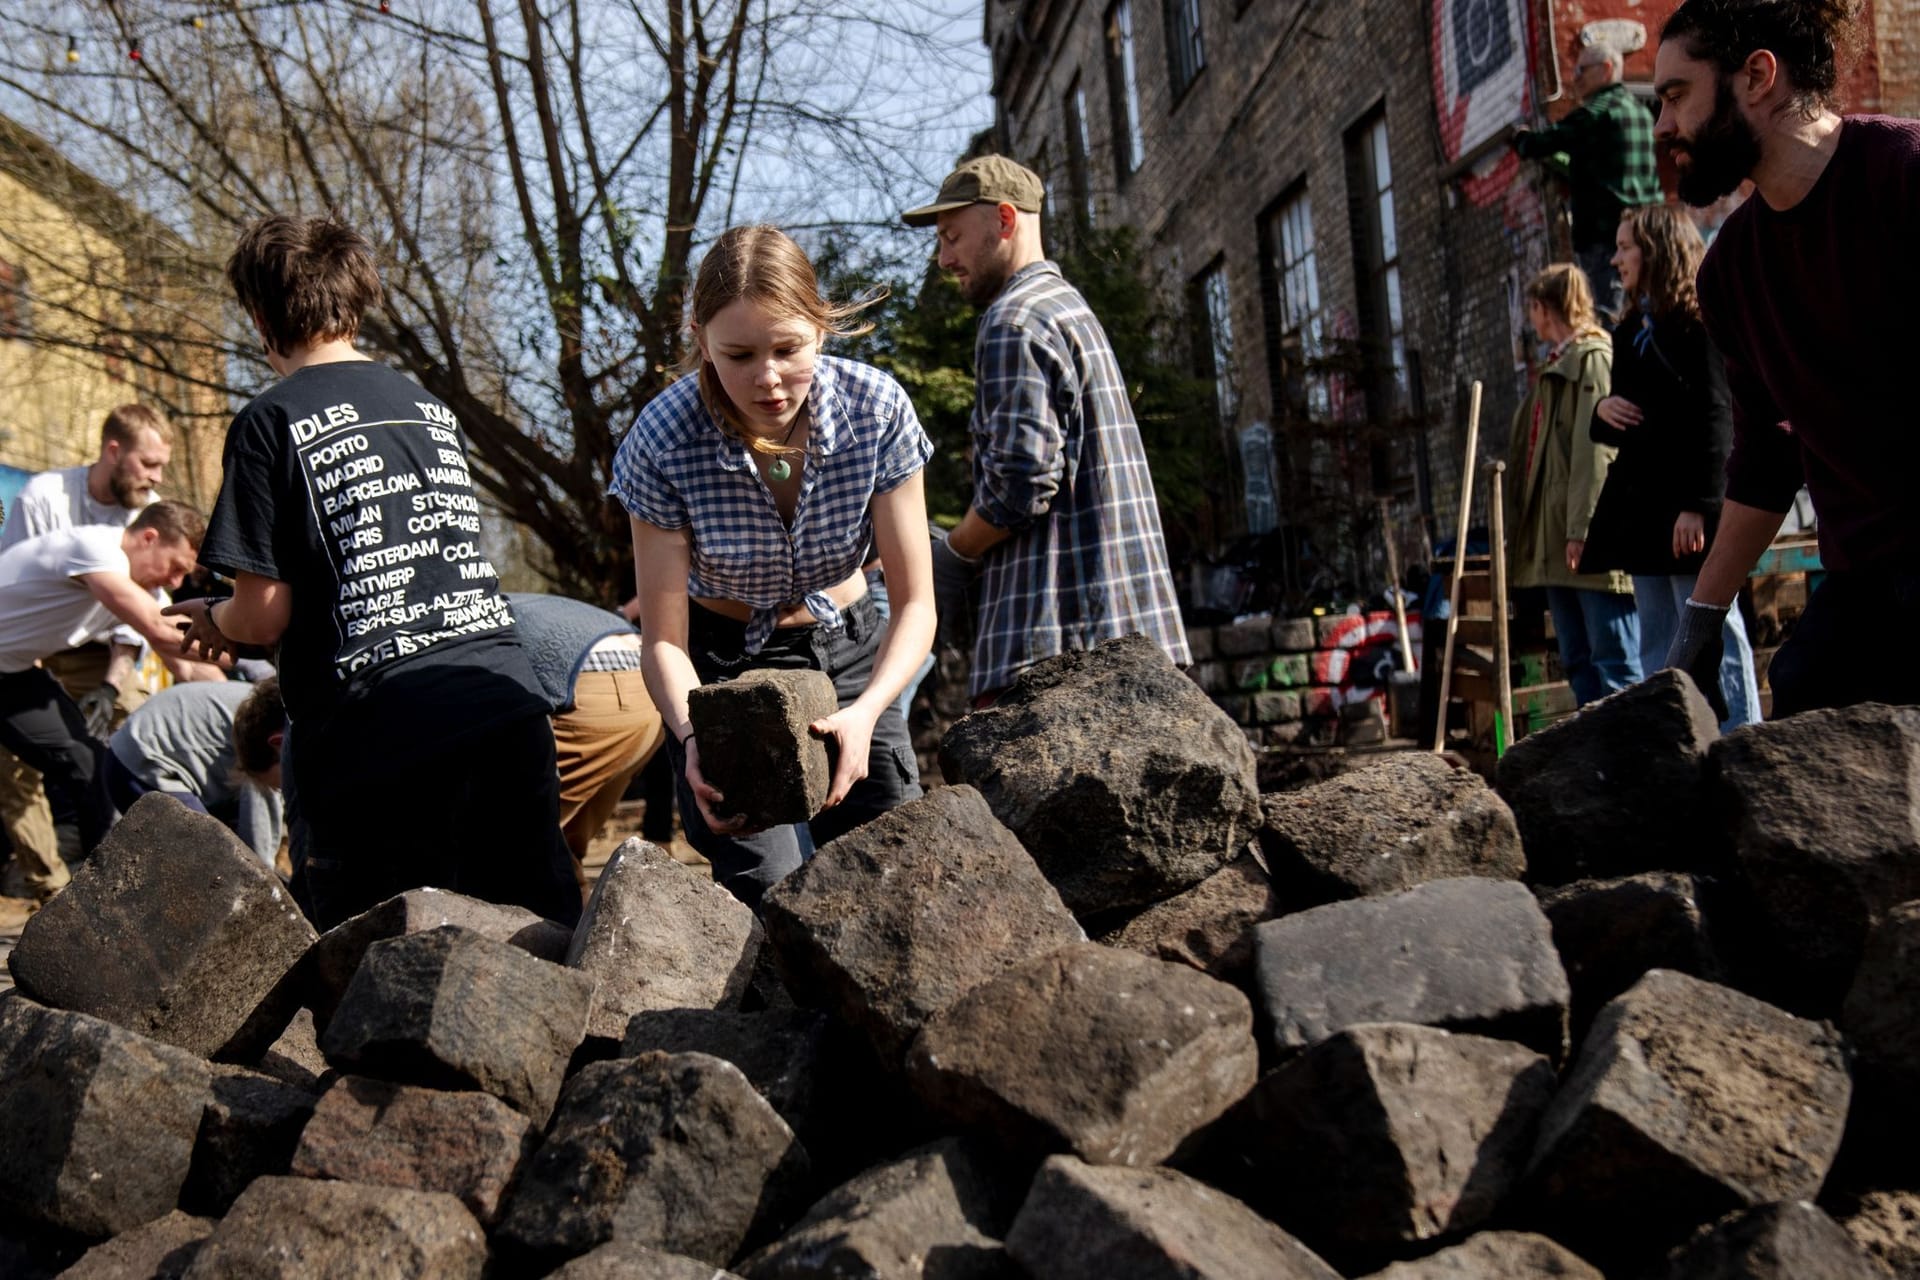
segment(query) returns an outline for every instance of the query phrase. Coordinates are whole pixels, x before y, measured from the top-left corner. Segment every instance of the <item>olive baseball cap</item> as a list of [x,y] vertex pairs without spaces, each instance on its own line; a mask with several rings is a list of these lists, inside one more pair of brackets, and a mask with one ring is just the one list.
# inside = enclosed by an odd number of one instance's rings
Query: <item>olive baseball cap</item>
[[921,227],[933,225],[941,213],[976,203],[1006,203],[1023,212],[1040,213],[1044,196],[1044,187],[1040,178],[1032,171],[1004,156],[988,155],[964,161],[945,178],[933,203],[903,212],[902,221],[909,226]]

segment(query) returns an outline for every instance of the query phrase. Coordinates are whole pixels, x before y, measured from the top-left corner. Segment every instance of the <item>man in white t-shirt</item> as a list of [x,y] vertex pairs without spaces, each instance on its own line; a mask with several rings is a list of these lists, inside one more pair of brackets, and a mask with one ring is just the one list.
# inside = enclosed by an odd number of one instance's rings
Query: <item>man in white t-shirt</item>
[[[90,464],[40,473],[29,480],[0,524],[0,553],[28,538],[68,528],[95,525],[123,528],[154,500],[170,457],[171,433],[165,417],[143,404],[127,404],[110,411],[101,425],[98,458]],[[139,634],[109,618],[102,634],[81,636],[62,652],[42,662],[82,709],[93,735],[103,739],[144,701],[148,693],[134,676],[143,642]],[[15,864],[27,890],[41,898],[64,886],[69,876],[59,853],[52,809],[38,773],[10,753],[0,749],[0,823],[13,847]],[[175,669],[176,679],[206,678],[211,672],[192,662]]]
[[182,504],[163,501],[148,505],[126,529],[88,524],[30,537],[0,551],[0,745],[70,794],[79,812],[82,847],[89,852],[105,834],[112,812],[95,780],[102,744],[91,733],[78,705],[48,670],[36,664],[121,621],[159,653],[177,657],[182,653],[177,625],[162,617],[153,589],[175,587],[193,569],[205,527],[203,516]]

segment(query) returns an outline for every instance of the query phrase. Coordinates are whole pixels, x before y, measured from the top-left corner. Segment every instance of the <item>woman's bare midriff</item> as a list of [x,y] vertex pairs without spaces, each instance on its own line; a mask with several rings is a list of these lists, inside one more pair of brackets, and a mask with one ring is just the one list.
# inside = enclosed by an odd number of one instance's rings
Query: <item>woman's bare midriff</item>
[[[837,607],[846,607],[867,594],[867,583],[863,573],[857,569],[849,578],[824,592]],[[693,597],[693,602],[711,611],[743,623],[750,620],[752,607],[741,602],[719,598]],[[776,627],[783,628],[810,625],[817,621],[803,603],[789,603],[779,607],[776,618]]]

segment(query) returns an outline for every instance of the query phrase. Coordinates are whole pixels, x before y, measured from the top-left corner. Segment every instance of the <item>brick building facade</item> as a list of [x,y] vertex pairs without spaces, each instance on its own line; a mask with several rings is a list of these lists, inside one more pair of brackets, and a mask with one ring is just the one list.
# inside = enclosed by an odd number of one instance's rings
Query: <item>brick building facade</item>
[[8,499],[34,472],[91,462],[97,454],[100,424],[110,409],[133,400],[148,404],[167,415],[176,436],[162,493],[208,509],[219,487],[224,429],[232,407],[218,388],[224,377],[221,299],[205,283],[220,279],[174,235],[24,126],[0,115],[0,503]]
[[[1377,498],[1389,498],[1403,563],[1424,559],[1428,540],[1451,538],[1460,487],[1468,383],[1485,382],[1480,458],[1498,455],[1527,376],[1519,291],[1534,270],[1568,254],[1560,180],[1515,158],[1504,142],[1513,126],[1558,118],[1582,41],[1646,42],[1627,59],[1628,83],[1650,81],[1653,44],[1673,0],[986,0],[985,38],[992,52],[997,146],[1039,170],[1049,183],[1046,235],[1055,243],[1085,225],[1138,227],[1162,292],[1186,298],[1195,367],[1215,380],[1225,437],[1238,440],[1240,493],[1222,496],[1219,531],[1293,529],[1287,586],[1295,592],[1340,579],[1374,586],[1386,580]],[[1882,0],[1885,10],[1847,87],[1848,108],[1912,113],[1920,5]]]

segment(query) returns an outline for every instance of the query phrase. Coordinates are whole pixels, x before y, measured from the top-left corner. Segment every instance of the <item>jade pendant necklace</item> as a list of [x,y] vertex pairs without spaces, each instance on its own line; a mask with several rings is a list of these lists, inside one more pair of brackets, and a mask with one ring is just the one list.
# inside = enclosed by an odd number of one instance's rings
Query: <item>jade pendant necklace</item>
[[[792,467],[785,455],[777,455],[767,468],[768,479],[774,483],[786,482],[792,475]],[[797,415],[781,443],[782,449],[788,446],[799,424],[801,415]]]

